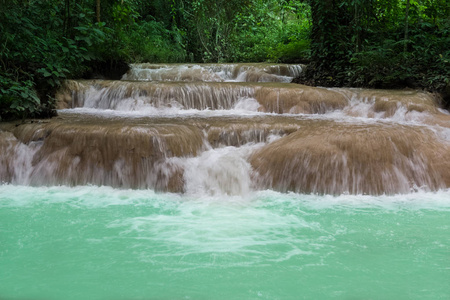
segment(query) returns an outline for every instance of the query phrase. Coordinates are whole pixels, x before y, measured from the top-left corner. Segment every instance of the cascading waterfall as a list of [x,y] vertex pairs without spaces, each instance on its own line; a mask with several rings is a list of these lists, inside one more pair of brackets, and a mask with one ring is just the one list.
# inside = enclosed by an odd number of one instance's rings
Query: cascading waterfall
[[67,80],[57,94],[58,117],[48,120],[30,120],[0,123],[0,283],[1,299],[331,299],[448,299],[450,270],[448,257],[450,218],[450,114],[439,106],[433,94],[410,90],[377,90],[311,87],[288,83],[303,70],[300,65],[242,64],[137,64],[120,80]]
[[[166,191],[198,192],[198,186],[204,186],[206,193],[238,194],[251,189],[272,189],[284,192],[291,191],[306,193],[333,194],[384,194],[407,193],[419,188],[433,191],[450,187],[449,114],[438,108],[432,95],[424,92],[316,88],[280,82],[279,78],[297,74],[302,66],[246,65],[154,65],[145,64],[136,66],[123,78],[136,80],[109,81],[97,80],[68,81],[58,94],[60,113],[59,118],[41,123],[23,124],[3,124],[2,129],[7,138],[1,139],[3,168],[0,180],[20,184],[45,185],[63,184],[68,185],[109,185],[114,187],[149,188]],[[192,174],[185,160],[200,161],[196,172],[206,172],[200,177],[216,186],[210,188],[206,182],[195,182],[196,188],[190,187]],[[274,82],[256,83],[230,82],[247,76],[250,71],[272,76]],[[216,160],[223,147],[247,148],[243,157],[240,151],[228,151],[225,158]],[[215,76],[226,82],[210,82],[211,76]],[[245,182],[247,187],[235,188],[238,182]],[[153,81],[155,77],[169,81]]]

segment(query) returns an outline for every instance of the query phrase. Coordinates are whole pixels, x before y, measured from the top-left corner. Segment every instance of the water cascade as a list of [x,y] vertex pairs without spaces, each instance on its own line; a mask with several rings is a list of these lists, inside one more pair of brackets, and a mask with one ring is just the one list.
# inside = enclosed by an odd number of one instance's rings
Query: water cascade
[[[91,80],[67,81],[58,94],[59,118],[45,121],[1,124],[0,181],[18,184],[41,185],[105,185],[122,188],[149,188],[163,191],[190,192],[202,185],[205,191],[229,194],[252,190],[272,189],[283,192],[292,191],[304,193],[335,194],[383,194],[408,193],[414,189],[434,190],[450,187],[450,115],[439,108],[432,94],[415,91],[390,91],[316,88],[287,83],[287,79],[301,72],[301,66],[277,65],[157,65],[144,64],[134,66],[122,81]],[[200,176],[205,182],[192,183],[192,169],[205,173]],[[254,78],[259,81],[273,82],[239,82]],[[236,182],[245,183],[245,187],[236,188]],[[200,159],[202,166],[195,162]]]
[[450,295],[449,227],[450,193],[450,114],[440,108],[432,93],[409,90],[393,91],[311,87],[288,83],[303,67],[298,65],[240,64],[180,65],[138,64],[120,80],[68,80],[57,93],[58,117],[48,120],[30,120],[0,123],[0,283],[1,299],[314,299],[448,299]]

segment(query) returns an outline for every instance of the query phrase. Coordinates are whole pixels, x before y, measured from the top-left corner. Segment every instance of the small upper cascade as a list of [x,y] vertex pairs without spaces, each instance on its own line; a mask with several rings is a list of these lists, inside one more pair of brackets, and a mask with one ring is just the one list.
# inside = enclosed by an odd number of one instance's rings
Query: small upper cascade
[[122,80],[143,81],[182,81],[193,82],[197,81],[214,82],[281,82],[288,83],[302,72],[303,65],[295,64],[269,64],[265,63],[245,64],[243,63],[229,64],[151,64],[136,64],[132,65],[130,71],[123,76]]

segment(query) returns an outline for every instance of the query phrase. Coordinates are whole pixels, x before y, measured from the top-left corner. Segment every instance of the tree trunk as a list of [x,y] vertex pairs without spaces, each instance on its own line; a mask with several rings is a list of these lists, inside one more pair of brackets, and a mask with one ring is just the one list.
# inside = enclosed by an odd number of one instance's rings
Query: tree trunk
[[97,0],[96,3],[96,18],[98,23],[100,23],[100,12],[101,4],[101,0]]
[[63,23],[63,28],[64,34],[66,37],[69,33],[70,21],[70,0],[65,0],[64,18]]
[[406,3],[405,21],[404,41],[404,52],[407,52],[408,48],[408,33],[409,19],[408,19],[410,4],[410,0],[407,0]]
[[334,42],[339,39],[339,23],[337,19],[337,13],[333,10],[335,9],[333,0],[310,0],[312,21],[311,41],[312,61],[318,62],[320,65],[325,64],[325,65],[331,63],[334,58],[335,47]]
[[359,53],[361,49],[361,32],[360,19],[359,4],[356,0],[355,2],[355,17],[354,15],[355,23],[356,34],[355,41],[355,49],[356,53]]

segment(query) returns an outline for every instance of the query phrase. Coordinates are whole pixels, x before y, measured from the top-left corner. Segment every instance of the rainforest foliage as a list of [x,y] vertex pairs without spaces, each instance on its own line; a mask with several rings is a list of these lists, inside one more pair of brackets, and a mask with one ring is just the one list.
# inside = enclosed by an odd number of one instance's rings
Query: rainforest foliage
[[256,62],[264,61],[300,63],[310,63],[301,81],[312,84],[342,86],[398,87],[407,85],[443,91],[449,85],[450,71],[450,2],[445,0],[152,0],[0,0],[0,119],[53,116],[54,92],[64,79],[96,76],[126,63],[141,62]]
[[443,90],[450,85],[450,1],[444,0],[311,0],[312,21],[311,42],[311,64],[303,79],[314,84],[329,86],[357,86],[391,88],[408,86],[426,88],[430,90]]

